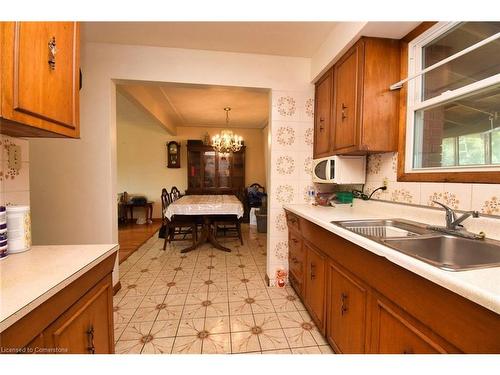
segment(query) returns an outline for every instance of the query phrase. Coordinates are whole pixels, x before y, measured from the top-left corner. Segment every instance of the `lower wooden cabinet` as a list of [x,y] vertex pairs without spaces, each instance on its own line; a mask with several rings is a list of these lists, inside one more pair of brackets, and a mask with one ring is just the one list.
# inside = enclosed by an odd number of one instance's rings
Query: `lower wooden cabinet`
[[0,333],[0,349],[9,348],[10,352],[41,354],[106,354],[114,353],[113,300],[112,272],[115,260],[116,252],[105,259],[8,328]]
[[337,352],[346,353],[366,353],[367,302],[368,296],[367,288],[360,281],[356,280],[354,276],[349,274],[333,264],[329,262],[328,269],[328,284],[329,290],[327,299],[328,303],[327,312],[327,338]]
[[302,296],[304,292],[304,279],[305,257],[301,236],[293,231],[289,231],[289,274],[292,285],[298,294]]
[[44,345],[47,347],[59,348],[73,354],[104,354],[113,352],[114,343],[113,340],[113,311],[112,302],[113,291],[110,283],[103,280],[90,291],[43,332],[44,340]]
[[375,353],[388,354],[430,354],[445,353],[449,352],[437,341],[444,341],[437,338],[432,338],[429,332],[429,328],[415,322],[413,318],[403,311],[390,303],[390,302],[380,298],[374,298],[372,309],[373,318],[371,345],[371,351]]
[[[338,236],[295,214],[286,212],[289,224],[290,258],[290,282],[297,291],[316,324],[336,352],[342,353],[428,354],[433,353],[500,353],[500,315],[421,277]],[[302,274],[293,260],[301,259],[298,254],[305,258]]]
[[305,241],[303,245],[306,253],[305,288],[305,305],[308,307],[313,319],[317,325],[320,331],[324,331],[325,322],[324,318],[325,302],[326,270],[326,258],[320,251],[316,250]]

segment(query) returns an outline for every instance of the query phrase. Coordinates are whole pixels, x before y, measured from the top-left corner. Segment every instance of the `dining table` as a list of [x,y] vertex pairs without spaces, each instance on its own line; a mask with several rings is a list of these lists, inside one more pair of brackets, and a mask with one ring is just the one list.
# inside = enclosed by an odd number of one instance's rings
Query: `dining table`
[[213,227],[214,220],[226,219],[234,218],[239,220],[243,217],[244,211],[242,202],[234,195],[185,195],[169,204],[165,210],[164,214],[167,219],[175,221],[175,218],[185,216],[191,217],[195,220],[198,219],[202,225],[201,233],[196,242],[192,245],[181,250],[181,254],[191,251],[208,242],[217,249],[228,252],[232,250],[224,246],[218,241],[215,235],[216,228]]

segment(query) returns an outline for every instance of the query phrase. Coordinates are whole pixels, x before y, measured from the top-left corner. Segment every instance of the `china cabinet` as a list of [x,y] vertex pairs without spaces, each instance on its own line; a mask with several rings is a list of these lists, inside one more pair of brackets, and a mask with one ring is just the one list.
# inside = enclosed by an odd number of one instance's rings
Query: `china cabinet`
[[243,189],[245,182],[245,145],[238,152],[220,153],[214,150],[213,147],[196,141],[188,141],[188,166],[187,170],[188,176],[188,185],[187,194],[233,194]]

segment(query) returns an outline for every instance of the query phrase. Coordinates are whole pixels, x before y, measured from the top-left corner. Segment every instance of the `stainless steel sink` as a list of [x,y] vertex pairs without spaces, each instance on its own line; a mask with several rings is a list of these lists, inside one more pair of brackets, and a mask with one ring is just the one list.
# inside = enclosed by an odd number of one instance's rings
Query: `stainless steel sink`
[[433,231],[426,229],[426,225],[402,219],[379,219],[374,220],[362,220],[340,221],[332,221],[331,223],[349,230],[365,237],[379,239],[377,238],[410,237],[433,233]]
[[332,221],[331,223],[361,235],[372,240],[383,244],[393,249],[448,271],[457,271],[500,266],[500,241],[485,239],[481,240],[464,238],[446,234],[430,229],[427,225],[402,219],[387,219],[385,220],[364,220]]
[[383,239],[381,242],[394,249],[428,263],[443,269],[452,271],[473,269],[500,266],[500,242],[489,240],[474,240],[446,235],[433,236],[407,239]]

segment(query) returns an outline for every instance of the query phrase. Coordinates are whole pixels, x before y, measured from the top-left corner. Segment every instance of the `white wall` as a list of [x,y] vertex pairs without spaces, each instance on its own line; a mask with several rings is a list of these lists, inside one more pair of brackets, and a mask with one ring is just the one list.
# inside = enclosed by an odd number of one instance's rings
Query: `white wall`
[[[269,88],[273,91],[280,90],[311,91],[312,86],[309,81],[310,59],[273,56],[153,47],[88,43],[82,45],[81,58],[83,77],[83,88],[81,92],[81,140],[39,139],[30,142],[31,157],[34,162],[32,175],[33,185],[32,199],[34,238],[37,244],[60,243],[117,243],[117,214],[116,210],[117,180],[115,89],[114,80],[136,80]],[[118,272],[114,273],[114,282],[117,282]]]

